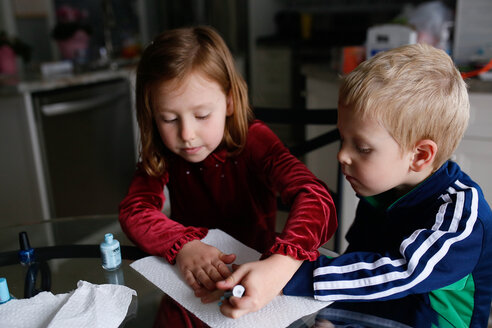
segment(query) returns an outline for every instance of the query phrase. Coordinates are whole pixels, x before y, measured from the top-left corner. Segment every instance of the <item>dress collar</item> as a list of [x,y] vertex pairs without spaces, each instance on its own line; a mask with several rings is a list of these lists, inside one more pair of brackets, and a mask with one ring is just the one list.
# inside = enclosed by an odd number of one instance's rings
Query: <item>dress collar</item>
[[227,155],[227,150],[223,147],[219,148],[221,149],[216,150],[209,155],[204,161],[207,162],[208,160],[212,160],[217,161],[221,163],[223,163],[226,161]]
[[184,166],[195,167],[193,166],[202,167],[219,167],[217,166],[222,165],[226,162],[227,156],[227,150],[222,147],[219,149],[217,149],[213,152],[201,162],[195,163],[188,162],[178,155],[172,153],[169,158],[170,158],[170,162],[176,163],[188,163]]

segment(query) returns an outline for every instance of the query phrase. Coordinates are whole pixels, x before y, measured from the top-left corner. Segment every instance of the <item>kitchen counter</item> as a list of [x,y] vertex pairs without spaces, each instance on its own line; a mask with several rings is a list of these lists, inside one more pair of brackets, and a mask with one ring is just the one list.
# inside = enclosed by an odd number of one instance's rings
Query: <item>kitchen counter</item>
[[465,80],[468,86],[468,89],[470,93],[492,93],[492,81],[486,81],[475,78]]
[[120,78],[126,78],[132,80],[136,69],[135,65],[121,68],[115,70],[111,69],[107,69],[81,73],[56,76],[44,78],[39,75],[35,75],[21,78],[8,76],[0,77],[0,97],[5,96],[11,96],[16,94],[29,93],[43,91],[48,91],[73,86],[90,84]]

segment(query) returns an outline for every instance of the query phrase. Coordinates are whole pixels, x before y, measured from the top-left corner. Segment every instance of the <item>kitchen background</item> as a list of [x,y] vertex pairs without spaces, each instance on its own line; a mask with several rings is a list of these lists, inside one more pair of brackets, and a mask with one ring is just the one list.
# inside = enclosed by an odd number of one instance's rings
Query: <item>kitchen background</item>
[[[492,22],[487,14],[491,12],[492,4],[489,0],[451,0],[432,2],[434,6],[421,10],[430,1],[349,0],[92,0],[0,0],[0,50],[8,45],[15,50],[16,57],[0,52],[0,227],[53,218],[87,215],[109,215],[117,213],[118,203],[125,195],[137,158],[138,137],[133,110],[133,72],[140,51],[161,30],[192,24],[208,24],[214,26],[224,37],[249,85],[252,104],[257,107],[307,109],[336,108],[338,74],[342,73],[348,58],[343,52],[350,49],[363,57],[368,29],[378,25],[413,20],[420,35],[429,34],[433,23],[439,26],[438,41],[463,69],[470,69],[492,58]],[[470,83],[472,104],[475,108],[469,130],[457,154],[457,160],[484,188],[488,199],[492,201],[492,184],[487,172],[492,162],[492,137],[489,127],[492,122],[489,106],[492,101],[491,82],[475,80]],[[342,195],[339,209],[341,237],[350,224],[355,202],[353,192],[339,178],[335,142],[303,158],[307,165],[335,191]],[[301,127],[272,125],[274,129],[288,145],[319,134],[334,126],[313,126]],[[344,246],[343,238],[338,238],[332,248],[341,251]]]

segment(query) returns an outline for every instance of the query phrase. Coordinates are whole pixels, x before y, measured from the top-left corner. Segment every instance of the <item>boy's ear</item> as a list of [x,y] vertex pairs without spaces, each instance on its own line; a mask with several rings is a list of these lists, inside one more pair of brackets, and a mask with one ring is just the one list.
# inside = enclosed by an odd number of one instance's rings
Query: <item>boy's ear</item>
[[419,141],[415,144],[413,158],[411,164],[411,169],[416,172],[420,172],[421,171],[432,166],[437,152],[437,144],[433,141],[429,139],[424,139]]
[[229,116],[233,114],[234,110],[234,105],[232,97],[233,96],[229,93],[228,97],[227,95],[226,112],[226,116]]

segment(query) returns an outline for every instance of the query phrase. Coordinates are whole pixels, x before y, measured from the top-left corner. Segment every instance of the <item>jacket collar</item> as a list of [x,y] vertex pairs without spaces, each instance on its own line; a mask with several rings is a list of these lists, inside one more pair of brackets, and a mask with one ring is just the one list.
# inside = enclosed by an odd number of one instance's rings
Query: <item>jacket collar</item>
[[[386,209],[388,211],[395,208],[416,206],[417,204],[421,204],[423,199],[433,199],[439,197],[440,194],[444,193],[449,185],[458,178],[461,171],[459,167],[455,162],[447,161],[435,172],[429,177],[407,193],[399,198],[394,200]],[[357,195],[360,199],[370,203],[374,208],[377,202],[379,194],[373,197],[364,197]]]

